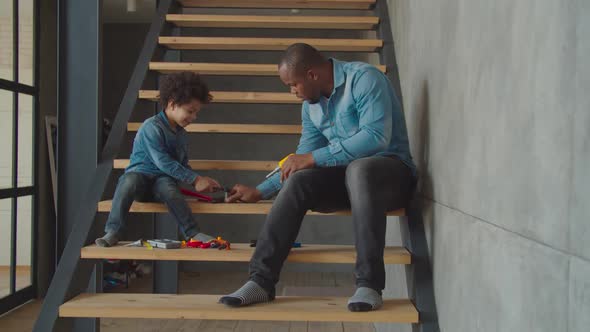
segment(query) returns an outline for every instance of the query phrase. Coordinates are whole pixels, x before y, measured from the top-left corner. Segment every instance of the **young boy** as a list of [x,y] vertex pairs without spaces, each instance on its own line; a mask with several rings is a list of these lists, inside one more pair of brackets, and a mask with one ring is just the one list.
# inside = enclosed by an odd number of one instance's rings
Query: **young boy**
[[164,110],[158,114],[146,120],[139,129],[135,138],[129,165],[119,179],[115,192],[110,213],[105,228],[105,235],[95,241],[98,246],[107,247],[115,245],[120,238],[126,222],[130,207],[134,200],[144,201],[152,199],[165,203],[169,211],[174,217],[186,239],[194,239],[205,243],[215,238],[200,232],[199,225],[193,220],[192,212],[178,187],[179,182],[189,183],[199,192],[213,192],[222,189],[218,182],[211,178],[198,175],[188,166],[187,147],[187,133],[184,128],[195,120],[203,105],[209,103],[212,98],[207,87],[198,74],[186,72],[165,76],[160,84],[159,101]]

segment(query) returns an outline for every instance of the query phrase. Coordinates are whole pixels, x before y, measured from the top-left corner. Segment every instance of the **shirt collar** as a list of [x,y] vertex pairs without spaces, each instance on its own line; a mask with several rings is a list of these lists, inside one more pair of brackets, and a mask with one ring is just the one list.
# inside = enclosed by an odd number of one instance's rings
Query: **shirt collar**
[[176,133],[176,132],[172,127],[170,124],[168,119],[165,113],[165,111],[160,111],[157,116],[159,116],[161,121],[166,125],[166,127],[174,133]]
[[342,62],[334,58],[330,58],[331,63],[332,61],[333,67],[333,75],[334,85],[333,92],[340,86],[345,83],[345,75]]

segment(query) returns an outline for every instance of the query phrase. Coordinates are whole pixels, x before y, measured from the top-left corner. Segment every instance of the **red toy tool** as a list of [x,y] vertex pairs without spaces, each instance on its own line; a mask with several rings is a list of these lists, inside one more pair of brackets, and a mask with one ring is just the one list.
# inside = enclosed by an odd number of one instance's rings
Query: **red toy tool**
[[186,189],[182,188],[180,188],[182,194],[193,197],[197,198],[197,200],[210,203],[220,203],[224,202],[227,197],[227,193],[229,192],[229,189],[225,188],[222,190],[216,191],[218,192],[211,193],[211,195],[206,195]]

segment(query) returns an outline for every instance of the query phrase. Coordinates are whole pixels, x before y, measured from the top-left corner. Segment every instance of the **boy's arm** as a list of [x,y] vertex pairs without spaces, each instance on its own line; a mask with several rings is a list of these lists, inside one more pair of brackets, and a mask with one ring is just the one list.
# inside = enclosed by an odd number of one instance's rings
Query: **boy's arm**
[[150,130],[146,130],[142,131],[147,153],[154,163],[161,171],[178,180],[189,184],[193,184],[199,175],[195,172],[170,156],[164,145],[164,135],[157,127]]

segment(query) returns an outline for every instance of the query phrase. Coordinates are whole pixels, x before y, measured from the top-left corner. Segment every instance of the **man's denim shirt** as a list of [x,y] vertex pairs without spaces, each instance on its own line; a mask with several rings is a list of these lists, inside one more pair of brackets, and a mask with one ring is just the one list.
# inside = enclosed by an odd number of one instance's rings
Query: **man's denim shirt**
[[[405,121],[399,102],[390,82],[386,76],[374,66],[360,62],[346,62],[330,59],[333,64],[334,87],[330,98],[321,97],[320,101],[314,105],[304,100],[302,107],[302,133],[296,154],[312,153],[316,167],[346,166],[355,159],[372,156],[396,156],[416,174],[416,169],[411,157]],[[257,186],[265,200],[278,192],[282,186],[279,172]]]
[[133,150],[130,159],[130,165],[126,168],[125,172],[138,172],[154,176],[167,175],[179,181],[192,184],[199,175],[192,170],[188,164],[187,141],[187,131],[178,125],[175,130],[171,126],[164,112],[163,111],[158,114],[146,120],[139,129],[135,138],[133,145]]

